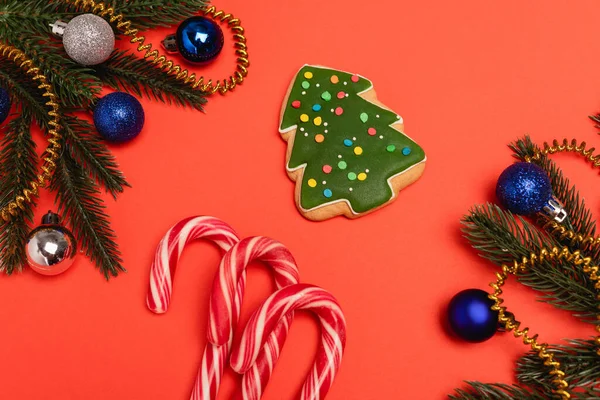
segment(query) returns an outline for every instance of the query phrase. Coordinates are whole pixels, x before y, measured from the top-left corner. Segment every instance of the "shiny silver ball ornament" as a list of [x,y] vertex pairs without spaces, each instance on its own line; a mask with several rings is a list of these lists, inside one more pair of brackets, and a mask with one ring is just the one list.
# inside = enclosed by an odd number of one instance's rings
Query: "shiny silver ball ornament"
[[110,25],[105,19],[93,14],[83,14],[72,19],[66,26],[62,35],[64,47],[69,57],[78,63],[84,66],[91,66],[103,63],[109,58],[115,47],[115,35]]
[[43,275],[57,275],[66,271],[73,263],[77,254],[75,238],[71,232],[59,223],[59,216],[49,211],[42,219],[42,225],[36,228],[29,234],[26,246],[26,255],[29,266],[35,271]]

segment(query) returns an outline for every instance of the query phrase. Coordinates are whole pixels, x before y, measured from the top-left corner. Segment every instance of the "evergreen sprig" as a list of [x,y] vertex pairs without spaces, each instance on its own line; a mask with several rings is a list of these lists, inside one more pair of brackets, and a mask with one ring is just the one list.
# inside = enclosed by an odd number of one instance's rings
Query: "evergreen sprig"
[[[22,113],[6,125],[0,132],[2,136],[0,156],[0,207],[4,207],[13,200],[16,195],[21,193],[23,189],[27,188],[30,181],[35,180],[38,159],[35,149],[35,144],[31,137],[29,129],[32,122],[30,115]],[[15,271],[20,271],[27,260],[24,249],[29,229],[28,224],[32,222],[34,203],[24,203],[22,212],[16,216],[8,223],[3,223],[0,229],[0,270],[10,275]]]
[[106,63],[96,68],[98,75],[102,77],[105,84],[116,90],[123,90],[132,92],[139,96],[145,95],[148,99],[152,99],[170,104],[174,103],[180,106],[188,106],[202,111],[202,105],[206,103],[206,97],[199,91],[190,91],[188,86],[182,82],[167,76],[148,62],[131,53],[124,51],[116,51]]
[[79,244],[86,254],[100,269],[106,278],[117,276],[119,272],[125,271],[116,241],[116,236],[110,227],[109,218],[103,201],[100,197],[100,190],[93,180],[69,154],[65,153],[60,159],[50,188],[57,193],[57,198],[59,211],[70,223],[73,228],[73,233],[79,238]]
[[[600,357],[597,353],[597,344],[591,340],[570,340],[567,345],[554,345],[552,351],[556,358],[560,361],[561,367],[565,372],[571,389],[582,389],[590,392],[595,390],[596,396],[600,395],[600,388],[594,389],[600,379]],[[526,385],[541,388],[547,392],[552,390],[551,378],[538,355],[531,352],[520,358],[517,364],[517,374],[518,380]]]
[[[463,233],[475,249],[479,251],[480,255],[497,265],[508,264],[539,252],[543,248],[550,248],[561,245],[555,239],[538,230],[534,225],[520,217],[514,215],[493,204],[488,204],[473,208],[470,214],[463,219]],[[577,317],[587,322],[592,322],[596,320],[597,306],[593,284],[587,278],[585,273],[568,262],[546,260],[518,276],[520,282],[540,292],[539,299],[554,305],[559,308],[573,312]]]
[[[485,258],[498,265],[512,262],[539,252],[541,248],[568,247],[571,252],[580,251],[591,258],[596,266],[600,260],[600,249],[580,245],[559,237],[552,236],[544,230],[545,220],[530,221],[503,210],[496,205],[489,204],[474,207],[463,219],[463,233],[472,246]],[[519,281],[539,292],[539,299],[571,313],[583,321],[594,324],[600,323],[596,317],[598,310],[597,294],[593,284],[581,267],[562,261],[547,260],[518,275]],[[517,362],[517,379],[524,386],[468,382],[469,388],[456,390],[456,395],[448,396],[453,399],[547,399],[554,388],[549,371],[535,352],[529,352]],[[568,378],[570,392],[573,399],[600,399],[600,390],[596,383],[600,378],[600,358],[595,341],[571,340],[565,345],[552,345],[548,348],[560,363]],[[562,203],[569,216],[567,227],[585,235],[596,235],[596,224],[583,198],[554,161],[544,156],[535,162],[549,174],[554,194]],[[527,136],[509,145],[517,159],[522,161],[534,155],[539,149]]]
[[[50,188],[55,192],[59,210],[70,223],[81,247],[106,277],[115,276],[124,270],[116,241],[116,234],[111,228],[100,193],[104,190],[115,198],[129,185],[110,151],[84,115],[91,112],[101,93],[103,87],[109,87],[170,104],[174,104],[201,110],[206,101],[204,94],[168,76],[138,55],[124,51],[116,51],[106,63],[92,68],[80,66],[68,57],[59,38],[52,37],[50,25],[59,20],[67,20],[81,13],[82,9],[64,1],[30,0],[0,0],[0,41],[10,44],[23,51],[43,73],[54,88],[62,109],[63,152]],[[21,177],[27,177],[34,171],[39,160],[31,158],[29,126],[25,121],[34,122],[47,131],[49,121],[47,100],[34,82],[17,65],[0,58],[0,84],[8,90],[21,115],[6,127],[7,135],[0,144],[1,170],[11,172],[0,174],[0,188],[14,188],[1,191],[5,202],[20,187],[15,184],[15,171],[22,171]],[[174,25],[195,14],[208,3],[202,0],[190,0],[175,2],[168,0],[106,0],[105,5],[112,7],[132,22],[132,28],[143,30]],[[23,240],[32,211],[31,204],[24,214],[6,226],[0,234],[1,269],[9,273],[19,269],[23,262]],[[23,172],[23,159],[32,164]]]
[[547,400],[548,397],[541,393],[526,389],[515,385],[497,384],[485,384],[478,382],[467,382],[468,388],[464,389],[455,389],[456,395],[450,395],[449,398],[456,400],[539,400]]
[[89,176],[104,188],[116,199],[119,193],[123,193],[124,187],[130,187],[123,174],[118,168],[116,160],[104,142],[89,122],[80,118],[73,116],[67,116],[64,125],[63,135],[65,136],[66,147],[71,158],[77,162],[83,169],[89,172]]

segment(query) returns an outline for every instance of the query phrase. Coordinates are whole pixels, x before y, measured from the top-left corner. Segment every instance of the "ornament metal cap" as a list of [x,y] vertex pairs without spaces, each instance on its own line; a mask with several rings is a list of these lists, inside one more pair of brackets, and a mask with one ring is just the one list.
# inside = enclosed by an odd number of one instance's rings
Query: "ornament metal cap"
[[175,54],[178,53],[178,49],[176,35],[174,34],[170,34],[161,42],[163,49],[167,52],[171,54]]
[[49,210],[48,213],[43,216],[41,222],[42,225],[58,225],[60,222],[60,216],[57,214]]
[[52,24],[48,25],[52,28],[52,33],[55,37],[62,38],[64,34],[66,28],[68,24],[67,22],[60,20],[58,20]]
[[543,210],[544,214],[560,224],[566,219],[568,215],[564,207],[556,197],[552,197],[548,202],[546,206],[544,206]]

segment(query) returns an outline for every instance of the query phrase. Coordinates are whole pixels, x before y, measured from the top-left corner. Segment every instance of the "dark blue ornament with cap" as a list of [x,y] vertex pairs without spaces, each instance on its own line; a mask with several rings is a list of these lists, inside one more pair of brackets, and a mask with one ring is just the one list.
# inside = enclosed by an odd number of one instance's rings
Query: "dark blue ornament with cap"
[[503,173],[499,177],[496,189],[496,194],[498,199],[503,206],[514,214],[525,215],[530,215],[542,212],[552,199],[553,195],[550,178],[544,169],[535,164],[526,162],[520,162],[512,165],[505,169]]
[[449,327],[453,334],[465,341],[472,342],[482,342],[491,338],[496,333],[498,326],[498,312],[491,309],[494,303],[488,296],[488,293],[482,290],[476,289],[468,289],[460,292],[453,297],[448,306],[447,315]]
[[188,61],[194,63],[207,63],[215,59],[220,53],[224,44],[224,36],[221,28],[216,22],[208,18],[200,16],[196,16],[188,19],[181,23],[175,35],[171,35],[164,40],[163,45],[168,50],[174,52],[178,52]]
[[121,92],[116,92],[107,95],[100,99],[94,110],[93,119],[97,130],[104,139],[113,143],[122,143],[127,142],[138,136],[144,126],[145,118],[145,114],[141,103],[133,96],[129,94]]
[[0,87],[0,124],[4,122],[7,118],[10,112],[11,106],[11,101],[9,93],[3,88]]

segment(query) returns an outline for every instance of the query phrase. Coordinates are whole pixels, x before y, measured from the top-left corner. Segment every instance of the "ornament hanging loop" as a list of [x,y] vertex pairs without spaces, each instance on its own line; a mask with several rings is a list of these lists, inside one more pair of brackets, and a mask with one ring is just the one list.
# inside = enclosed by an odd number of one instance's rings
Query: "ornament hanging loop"
[[543,209],[544,213],[553,220],[558,223],[562,223],[567,219],[568,215],[562,204],[561,204],[559,200],[553,197],[553,198],[549,200],[547,205]]
[[52,28],[52,33],[55,37],[60,38],[62,38],[64,34],[66,28],[68,24],[67,22],[60,20],[58,20],[52,24],[48,25]]
[[178,52],[177,42],[176,35],[174,34],[169,34],[161,43],[163,48],[167,53],[172,54],[177,54]]

